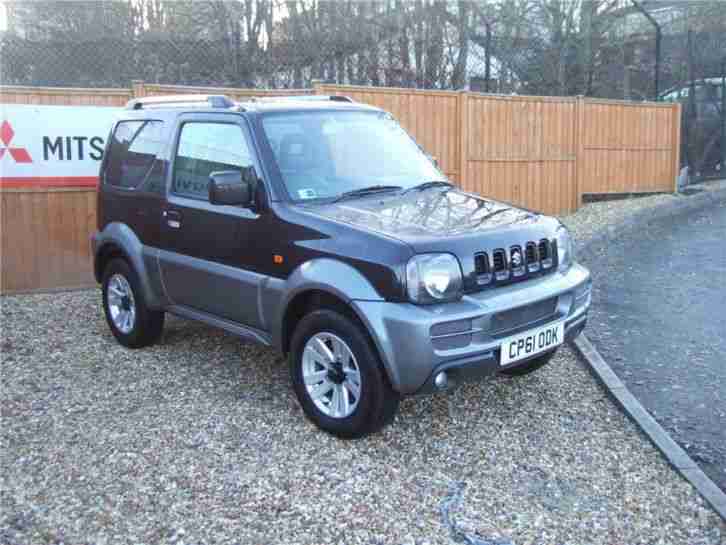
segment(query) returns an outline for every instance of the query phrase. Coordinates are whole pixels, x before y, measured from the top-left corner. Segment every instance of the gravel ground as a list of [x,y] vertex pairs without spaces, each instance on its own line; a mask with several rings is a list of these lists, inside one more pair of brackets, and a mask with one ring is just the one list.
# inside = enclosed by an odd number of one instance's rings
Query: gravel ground
[[[229,334],[170,317],[160,345],[139,351],[125,350],[114,341],[103,319],[97,289],[72,293],[3,297],[2,304],[0,544],[198,544],[226,543],[503,544],[726,544],[726,526],[620,412],[568,348],[563,349],[552,364],[531,376],[517,379],[497,378],[460,388],[451,394],[405,400],[394,424],[373,437],[349,443],[331,438],[306,421],[294,398],[284,362],[270,350],[243,343]],[[578,234],[610,220],[625,207],[644,206],[645,199],[621,203],[598,203],[566,220]]]
[[[580,209],[577,213],[561,218],[571,231],[578,243],[584,243],[597,233],[608,226],[615,226],[631,215],[641,210],[667,204],[675,200],[687,198],[679,195],[669,194],[657,194],[649,196],[641,196],[625,199],[590,203]],[[726,180],[721,180],[689,185],[685,191],[694,192],[709,191],[726,188]]]

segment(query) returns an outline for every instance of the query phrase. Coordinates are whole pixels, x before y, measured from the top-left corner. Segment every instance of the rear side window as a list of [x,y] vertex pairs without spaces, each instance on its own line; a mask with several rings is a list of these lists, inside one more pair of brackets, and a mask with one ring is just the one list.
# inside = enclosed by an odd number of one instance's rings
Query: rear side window
[[211,173],[221,171],[248,171],[253,169],[253,156],[241,127],[235,124],[204,122],[187,122],[182,127],[174,167],[173,192],[179,195],[199,199],[208,199],[209,177]]
[[153,168],[157,156],[163,144],[162,121],[141,120],[139,121],[126,121],[118,123],[111,138],[105,175],[106,182],[114,186],[126,188],[135,188],[141,185],[150,175],[161,178],[163,174],[163,168]]

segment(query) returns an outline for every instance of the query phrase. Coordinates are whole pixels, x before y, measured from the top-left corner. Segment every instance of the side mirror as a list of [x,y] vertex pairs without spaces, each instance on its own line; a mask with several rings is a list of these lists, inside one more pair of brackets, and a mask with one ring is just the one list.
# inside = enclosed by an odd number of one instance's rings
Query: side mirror
[[209,190],[209,203],[216,205],[233,205],[245,207],[249,207],[252,203],[253,195],[253,188],[249,179],[243,176],[241,172],[237,171],[219,171],[210,174]]

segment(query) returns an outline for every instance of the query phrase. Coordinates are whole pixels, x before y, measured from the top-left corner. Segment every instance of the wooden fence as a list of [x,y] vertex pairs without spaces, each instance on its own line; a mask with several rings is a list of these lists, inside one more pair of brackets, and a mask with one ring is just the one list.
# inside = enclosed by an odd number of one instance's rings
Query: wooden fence
[[[241,101],[252,96],[315,94],[340,94],[389,110],[429,153],[436,157],[446,175],[466,190],[561,216],[576,211],[585,193],[673,192],[679,166],[680,112],[679,104],[635,103],[592,99],[486,95],[476,93],[316,84],[313,90],[269,90],[170,86],[135,82],[131,89],[101,89],[0,87],[0,103],[67,105],[121,106],[134,97],[187,93],[223,93]],[[93,285],[88,237],[95,228],[95,188],[0,188],[0,292],[7,293]]]
[[674,191],[680,166],[679,159],[681,129],[680,104],[650,103],[646,104],[588,99],[583,102],[583,118],[580,124],[580,143],[579,158],[582,168],[579,184],[580,192],[590,194]]
[[133,96],[133,89],[76,88],[13,86],[0,86],[0,104],[58,105],[93,106],[124,106]]
[[563,215],[579,209],[583,194],[659,192],[674,192],[678,169],[680,126],[680,105],[669,103],[639,103],[568,97],[544,97],[485,95],[473,93],[331,85],[321,85],[316,88],[318,94],[342,94],[391,112],[428,152],[437,157],[445,173],[467,190],[552,214]]
[[96,193],[94,189],[84,188],[8,188],[0,193],[2,230],[0,234],[1,250],[1,292],[6,293],[81,287],[93,285],[90,245],[90,235],[96,228]]
[[132,94],[134,98],[150,96],[158,96],[178,94],[223,94],[235,100],[241,101],[248,100],[253,97],[278,96],[290,96],[311,95],[315,94],[315,89],[249,89],[222,87],[196,87],[155,84],[149,84],[139,81],[135,81],[132,86]]

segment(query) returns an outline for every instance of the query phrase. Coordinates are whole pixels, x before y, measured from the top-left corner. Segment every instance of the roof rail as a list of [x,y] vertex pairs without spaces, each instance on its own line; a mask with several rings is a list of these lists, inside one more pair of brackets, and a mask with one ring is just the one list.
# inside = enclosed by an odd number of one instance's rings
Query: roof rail
[[270,101],[316,101],[329,101],[353,103],[355,101],[348,96],[336,95],[290,95],[288,96],[273,96],[253,97],[252,101],[261,101],[265,102]]
[[148,108],[178,105],[199,105],[206,103],[213,108],[230,108],[237,105],[225,95],[180,94],[182,95],[172,95],[148,97],[135,99],[130,100],[126,105],[126,109],[136,110]]

